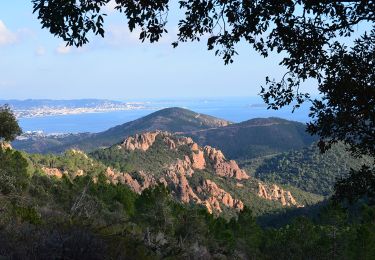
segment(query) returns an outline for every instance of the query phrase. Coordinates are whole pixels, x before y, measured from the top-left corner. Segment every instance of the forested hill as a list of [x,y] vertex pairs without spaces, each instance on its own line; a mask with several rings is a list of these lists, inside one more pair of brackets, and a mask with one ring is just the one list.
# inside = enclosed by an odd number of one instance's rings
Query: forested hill
[[209,145],[221,149],[230,159],[247,158],[251,158],[268,154],[302,148],[311,144],[315,139],[305,132],[305,125],[301,123],[286,120],[278,118],[259,118],[235,124],[221,119],[187,110],[182,108],[167,108],[130,122],[117,126],[96,134],[83,134],[71,135],[63,137],[40,137],[30,138],[26,140],[17,140],[13,142],[13,146],[18,149],[33,153],[59,153],[63,152],[67,149],[76,148],[87,151],[91,151],[101,147],[108,147],[119,142],[126,137],[138,133],[149,131],[159,130],[171,132],[177,132],[183,135],[191,137],[201,145]]
[[287,151],[294,149],[299,149],[308,146],[318,138],[306,134],[306,125],[302,123],[287,120],[279,118],[256,118],[236,124],[229,125],[224,127],[199,131],[184,133],[185,135],[190,136],[201,145],[210,145],[221,149],[230,159],[247,159]]
[[363,164],[371,165],[375,162],[369,157],[354,158],[346,149],[344,145],[340,143],[335,145],[325,153],[321,153],[315,142],[311,146],[296,150],[280,153],[276,155],[262,157],[241,161],[239,164],[255,177],[265,181],[275,182],[300,188],[305,191],[326,196],[331,195],[333,191],[334,185],[337,179],[344,177],[349,173],[350,169],[359,170]]
[[139,119],[119,125],[102,132],[94,134],[79,134],[60,137],[37,137],[21,141],[17,140],[12,143],[13,147],[20,150],[33,153],[61,153],[70,148],[78,148],[82,150],[89,151],[95,150],[99,147],[108,147],[119,142],[124,138],[133,134],[148,131],[160,130],[174,132],[182,132],[193,131],[230,125],[229,121],[198,113],[186,109],[174,107],[160,110]]
[[232,122],[203,114],[197,113],[187,109],[176,107],[159,110],[149,115],[141,118],[109,129],[103,132],[94,135],[86,141],[81,142],[82,149],[94,145],[96,148],[100,146],[110,146],[120,141],[124,138],[131,135],[142,132],[159,130],[173,132],[183,132],[194,131],[225,126],[229,125]]

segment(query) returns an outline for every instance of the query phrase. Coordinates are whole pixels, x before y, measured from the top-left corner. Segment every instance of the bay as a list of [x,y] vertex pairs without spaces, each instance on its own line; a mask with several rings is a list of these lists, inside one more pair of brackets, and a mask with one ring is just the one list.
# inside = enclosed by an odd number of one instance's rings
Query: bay
[[161,109],[169,107],[181,107],[234,122],[240,122],[254,118],[277,117],[302,122],[307,122],[309,109],[308,103],[304,105],[293,113],[290,106],[277,111],[268,109],[259,97],[238,97],[236,98],[212,99],[190,99],[168,100],[155,100],[147,101],[144,109],[118,111],[114,111],[101,113],[91,113],[67,115],[49,116],[18,119],[23,131],[42,131],[45,133],[63,133],[100,132],[117,125],[131,121],[147,115]]

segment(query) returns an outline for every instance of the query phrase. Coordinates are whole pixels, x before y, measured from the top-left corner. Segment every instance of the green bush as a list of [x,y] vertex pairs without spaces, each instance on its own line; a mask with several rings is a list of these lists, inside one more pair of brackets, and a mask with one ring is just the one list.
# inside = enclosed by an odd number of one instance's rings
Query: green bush
[[0,192],[4,194],[8,194],[12,192],[20,192],[25,190],[29,183],[28,164],[27,160],[23,156],[20,152],[11,150],[10,149],[4,150],[0,149]]

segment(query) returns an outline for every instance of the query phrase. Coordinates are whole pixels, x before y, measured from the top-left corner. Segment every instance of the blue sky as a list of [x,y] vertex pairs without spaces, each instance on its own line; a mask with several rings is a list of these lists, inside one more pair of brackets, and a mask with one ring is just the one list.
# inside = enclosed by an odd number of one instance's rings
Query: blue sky
[[127,28],[126,19],[108,9],[109,15],[105,23],[106,33],[105,40],[95,36],[90,37],[90,43],[81,49],[66,48],[61,40],[52,36],[47,30],[42,30],[36,16],[32,14],[31,0],[2,0],[0,4],[0,85],[1,99],[49,98],[58,99],[93,98],[105,98],[121,100],[130,100],[154,98],[181,98],[243,96],[256,96],[266,76],[279,77],[284,70],[278,66],[281,56],[275,56],[265,59],[245,45],[238,47],[240,55],[235,58],[235,64],[225,66],[221,59],[208,51],[205,42],[183,44],[174,50],[170,44],[175,36],[176,20],[173,16],[169,29],[170,33],[158,44],[143,44],[136,39],[138,35],[130,33]]

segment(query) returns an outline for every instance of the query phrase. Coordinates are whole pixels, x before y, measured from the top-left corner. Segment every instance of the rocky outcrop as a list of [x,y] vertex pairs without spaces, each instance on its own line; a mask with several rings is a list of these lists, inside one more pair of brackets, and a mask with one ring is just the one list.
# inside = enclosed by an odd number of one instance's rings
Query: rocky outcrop
[[200,150],[195,151],[194,149],[192,152],[192,166],[194,169],[198,169],[202,170],[206,168],[206,163],[204,155],[204,152]]
[[51,177],[55,177],[59,179],[61,179],[63,175],[67,173],[68,172],[63,172],[59,169],[55,168],[42,167],[42,171],[48,176]]
[[122,144],[121,147],[131,151],[138,149],[143,151],[147,151],[148,150],[150,146],[152,146],[155,141],[156,137],[160,132],[156,131],[157,132],[148,132],[140,134],[137,134],[133,137],[131,136],[125,139]]
[[207,156],[211,161],[215,170],[216,174],[222,177],[226,177],[233,178],[233,177],[238,180],[245,180],[249,178],[249,177],[244,170],[240,169],[236,162],[234,160],[226,161],[225,157],[221,151],[216,149],[209,146],[205,146],[204,150]]
[[0,149],[4,150],[11,149],[12,149],[12,147],[10,143],[8,142],[0,141]]
[[128,137],[118,148],[124,148],[131,151],[138,149],[146,152],[154,143],[157,136],[160,136],[168,148],[174,150],[183,145],[189,145],[191,152],[190,156],[191,158],[192,168],[202,170],[206,168],[207,164],[205,157],[207,157],[214,169],[217,175],[223,177],[234,178],[240,180],[248,179],[249,177],[246,172],[239,168],[236,162],[232,160],[228,161],[220,150],[207,146],[202,149],[189,137],[178,137],[167,132],[156,131],[154,132],[149,132],[138,134],[133,137]]
[[184,162],[183,160],[178,160],[176,164],[170,166],[170,167],[166,172],[166,181],[171,188],[171,190],[175,193],[179,200],[184,203],[188,203],[193,202],[200,204],[201,202],[200,198],[195,194],[188,181],[186,176],[191,177],[194,172],[191,168],[191,164],[189,158],[185,158]]
[[284,206],[288,206],[303,207],[303,205],[298,204],[294,197],[292,195],[290,191],[285,190],[281,188],[275,184],[268,186],[260,182],[258,184],[258,196],[265,199],[269,200],[278,201]]
[[55,177],[59,179],[60,179],[64,176],[62,175],[66,175],[72,178],[73,179],[77,177],[83,176],[85,174],[83,170],[79,169],[74,172],[63,171],[60,169],[57,168],[45,167],[46,166],[42,167],[42,171],[48,176],[51,177]]
[[178,136],[177,141],[178,146],[185,145],[192,145],[193,148],[196,145],[197,146],[196,142],[195,144],[194,141],[193,142],[192,138],[188,137],[181,136],[183,137],[179,137]]
[[160,136],[169,149],[175,149],[180,146],[185,145],[193,145],[194,143],[192,139],[188,137],[177,137],[169,132],[157,131],[152,132],[147,132],[126,138],[123,142],[118,148],[123,148],[130,151],[137,150],[147,151],[155,142],[157,136]]
[[80,150],[76,149],[71,149],[70,151],[75,155],[81,155],[85,158],[88,159],[88,157],[86,153]]
[[164,142],[165,142],[169,149],[174,150],[175,150],[177,146],[173,139],[167,136],[164,137]]
[[84,171],[80,169],[78,169],[74,174],[74,178],[77,177],[83,176],[84,175]]
[[[106,169],[106,175],[110,183],[116,184],[119,183],[129,186],[132,190],[140,194],[143,190],[161,183],[170,189],[173,196],[179,201],[187,204],[191,203],[198,204],[205,206],[210,213],[219,213],[224,211],[224,208],[232,209],[238,211],[242,210],[244,206],[243,202],[239,199],[234,197],[231,193],[218,186],[215,182],[215,178],[226,179],[237,189],[247,189],[247,184],[246,180],[250,178],[245,171],[241,169],[235,161],[226,159],[224,155],[221,151],[210,146],[201,147],[189,137],[181,137],[167,132],[155,131],[136,135],[133,137],[129,137],[117,148],[131,150],[139,150],[146,151],[155,143],[156,139],[164,143],[164,147],[159,147],[156,149],[169,149],[175,152],[176,158],[167,158],[175,161],[172,163],[167,163],[154,170],[158,173],[148,172],[140,170],[131,174],[119,172],[110,168]],[[268,200],[272,200],[277,201],[284,206],[300,206],[293,197],[291,193],[280,188],[277,185],[269,186],[259,182],[259,187],[258,196]],[[213,180],[207,179],[206,175],[195,177],[195,174],[202,174],[202,170],[206,174],[211,174]],[[194,179],[194,183],[190,181]]]
[[214,210],[218,212],[222,212],[222,209],[220,205],[221,204],[225,205],[226,207],[235,209],[239,211],[243,209],[244,205],[242,201],[237,199],[234,199],[231,195],[231,194],[220,188],[218,186],[216,183],[210,180],[204,180],[202,184],[202,185],[197,188],[197,192],[200,194],[204,194],[207,198],[203,203],[211,214]]
[[115,184],[121,183],[122,184],[126,185],[135,192],[139,194],[144,190],[150,187],[155,186],[157,182],[155,180],[152,175],[146,173],[142,171],[138,172],[141,181],[140,182],[136,179],[131,176],[130,174],[126,173],[119,172],[115,170],[108,167],[105,174],[110,183]]
[[208,158],[212,161],[216,163],[222,162],[225,161],[225,157],[223,153],[221,151],[214,148],[210,146],[206,146],[205,145],[204,150]]

